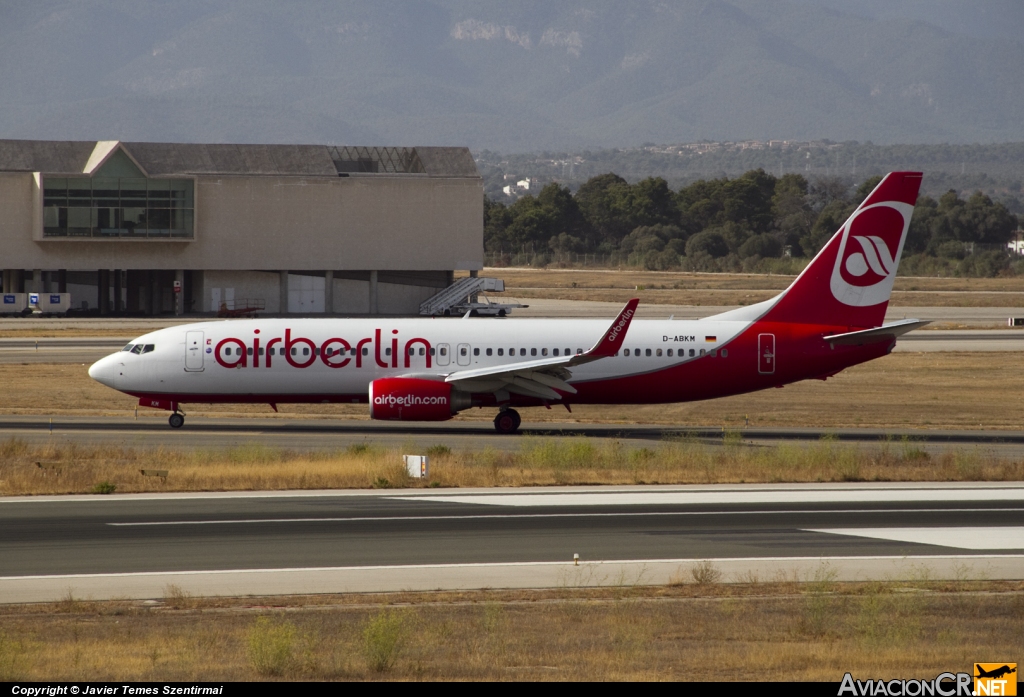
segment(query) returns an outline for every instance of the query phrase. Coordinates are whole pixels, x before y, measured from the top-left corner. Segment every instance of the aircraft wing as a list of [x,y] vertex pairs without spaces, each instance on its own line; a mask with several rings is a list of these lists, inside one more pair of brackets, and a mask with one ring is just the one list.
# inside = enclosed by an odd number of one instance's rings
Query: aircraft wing
[[563,396],[555,389],[574,394],[578,391],[566,382],[572,375],[572,368],[613,355],[618,352],[640,300],[636,298],[629,301],[597,343],[587,351],[570,356],[547,358],[484,368],[458,371],[449,374],[445,380],[462,390],[473,392],[494,392],[503,391],[548,400],[560,400]]
[[901,321],[871,329],[833,335],[822,337],[827,341],[835,345],[860,345],[885,338],[896,338],[913,330],[929,324],[928,320],[911,320]]

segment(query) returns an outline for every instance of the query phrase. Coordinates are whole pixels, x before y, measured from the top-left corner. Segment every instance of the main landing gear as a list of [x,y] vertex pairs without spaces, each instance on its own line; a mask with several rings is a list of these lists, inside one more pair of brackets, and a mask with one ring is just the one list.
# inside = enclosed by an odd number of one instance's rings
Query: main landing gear
[[176,412],[170,416],[168,421],[170,426],[175,429],[180,428],[184,425],[184,414]]
[[521,423],[521,416],[513,409],[507,408],[500,411],[494,419],[494,425],[497,432],[504,434],[511,434],[517,431]]

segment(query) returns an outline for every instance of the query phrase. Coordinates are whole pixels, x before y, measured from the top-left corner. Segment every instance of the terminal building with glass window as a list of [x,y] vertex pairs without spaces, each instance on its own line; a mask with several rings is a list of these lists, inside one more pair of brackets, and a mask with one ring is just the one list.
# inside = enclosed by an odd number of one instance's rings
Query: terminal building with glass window
[[441,147],[364,147],[316,145],[252,145],[0,140],[0,256],[4,293],[70,293],[71,308],[105,314],[194,314],[256,309],[266,314],[416,315],[420,303],[451,283],[455,270],[479,271],[483,260],[483,185],[468,148]]

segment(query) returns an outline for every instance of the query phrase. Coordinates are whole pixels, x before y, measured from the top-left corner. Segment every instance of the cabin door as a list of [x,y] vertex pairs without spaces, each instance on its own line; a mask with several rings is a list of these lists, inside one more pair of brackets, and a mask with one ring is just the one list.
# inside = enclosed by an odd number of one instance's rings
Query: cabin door
[[776,369],[775,334],[758,334],[758,372],[761,374],[774,374]]
[[203,331],[188,331],[186,334],[186,345],[185,370],[189,372],[199,372],[204,370],[204,352],[205,348]]

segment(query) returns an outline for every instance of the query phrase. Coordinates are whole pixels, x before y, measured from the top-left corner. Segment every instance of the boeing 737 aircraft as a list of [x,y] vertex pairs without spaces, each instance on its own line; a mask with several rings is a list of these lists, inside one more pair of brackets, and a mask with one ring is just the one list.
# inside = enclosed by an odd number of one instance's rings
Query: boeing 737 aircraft
[[153,331],[92,365],[88,375],[105,385],[139,398],[139,405],[169,410],[171,427],[184,425],[183,403],[201,403],[285,403],[368,403],[372,419],[442,422],[471,407],[496,407],[495,428],[500,433],[513,433],[521,426],[516,407],[589,404],[650,404],[703,400],[780,386],[809,378],[826,379],[845,368],[889,354],[898,336],[927,323],[913,320],[882,324],[923,175],[913,172],[893,172],[886,176],[788,288],[770,300],[698,320],[633,320],[639,300],[631,299],[611,325],[599,320],[531,319],[307,319],[257,319],[198,323]]

